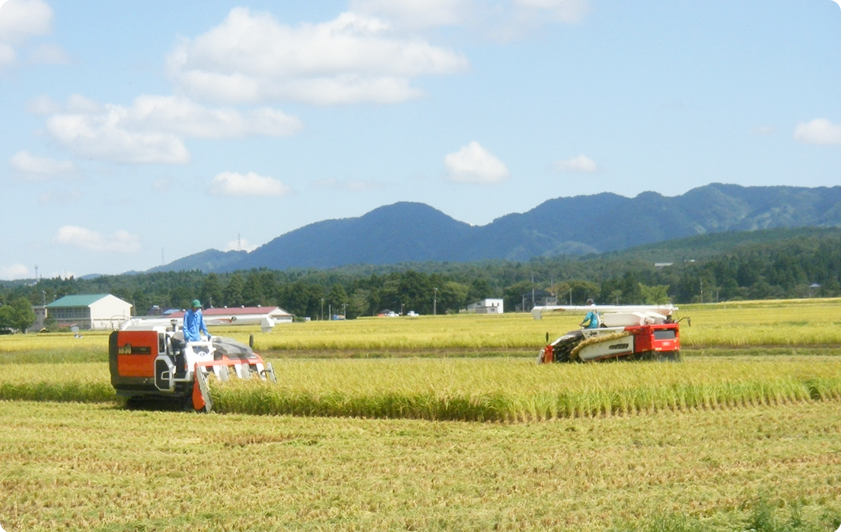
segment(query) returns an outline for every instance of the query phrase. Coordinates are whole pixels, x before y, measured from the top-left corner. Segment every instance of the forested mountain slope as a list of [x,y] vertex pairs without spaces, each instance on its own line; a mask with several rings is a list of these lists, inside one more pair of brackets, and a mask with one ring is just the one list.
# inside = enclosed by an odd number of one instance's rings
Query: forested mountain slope
[[805,226],[831,227],[840,225],[840,187],[743,187],[735,185],[713,184],[691,190],[681,196],[667,197],[648,191],[631,199],[611,193],[551,199],[525,213],[505,215],[484,226],[470,226],[424,204],[404,202],[378,208],[360,217],[317,222],[282,235],[249,253],[209,250],[149,271],[173,271],[199,269],[205,272],[226,272],[254,268],[286,269],[291,268],[327,268],[350,264],[378,265],[430,261],[466,262],[495,259],[525,261],[532,258],[607,252],[684,237],[722,232]]
[[195,297],[212,306],[278,305],[299,316],[317,316],[327,308],[346,309],[348,317],[367,316],[387,308],[431,313],[434,292],[440,312],[456,311],[477,300],[488,297],[504,298],[507,311],[515,310],[525,292],[548,290],[573,303],[584,303],[586,299],[623,304],[670,301],[677,303],[777,298],[840,297],[840,229],[803,227],[707,234],[600,254],[577,256],[538,257],[525,262],[494,259],[467,263],[451,262],[417,262],[386,265],[357,264],[327,269],[250,270],[224,274],[206,273],[196,270],[63,279],[59,278],[0,282],[0,306],[24,298],[34,305],[70,294],[110,293],[134,304],[135,311],[142,314],[154,304],[162,308],[185,308]]

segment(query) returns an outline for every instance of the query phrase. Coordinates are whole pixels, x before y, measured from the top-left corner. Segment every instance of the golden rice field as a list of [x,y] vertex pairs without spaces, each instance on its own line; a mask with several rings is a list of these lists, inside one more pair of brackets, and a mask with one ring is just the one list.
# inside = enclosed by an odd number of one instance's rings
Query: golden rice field
[[[768,334],[773,330],[820,330],[837,338],[837,346],[802,357],[799,343],[790,356],[734,358],[735,350],[727,357],[693,357],[705,349],[685,350],[685,364],[636,364],[534,365],[532,356],[487,358],[451,357],[428,359],[404,356],[387,360],[347,360],[340,358],[288,358],[275,349],[263,354],[273,360],[279,383],[210,383],[216,410],[232,413],[378,417],[511,422],[589,416],[618,415],[665,410],[705,409],[818,400],[840,399],[839,331],[839,300],[806,300],[783,302],[757,302],[728,306],[703,305],[689,310],[696,324],[682,327],[682,341],[717,330],[722,337],[740,337],[763,352],[765,346],[793,346]],[[576,317],[553,316],[537,322],[527,315],[497,316],[447,316],[424,319],[378,319],[281,325],[270,333],[234,332],[233,328],[214,330],[213,334],[255,335],[257,344],[286,339],[309,352],[319,345],[356,345],[358,349],[400,351],[424,338],[445,352],[462,350],[467,344],[453,341],[463,335],[481,338],[479,331],[510,343],[488,343],[473,349],[479,353],[496,347],[520,345],[514,340],[531,328],[554,326],[564,330],[575,326]],[[110,383],[105,357],[106,333],[91,332],[82,338],[34,335],[3,337],[5,365],[0,381],[0,399],[11,399],[103,402],[117,400]],[[100,343],[94,363],[74,355],[74,350],[88,354],[92,340]],[[794,317],[812,315],[812,321],[797,324]],[[422,349],[409,349],[409,355],[424,353]],[[331,353],[333,347],[321,347],[317,351]]]
[[[488,315],[423,316],[415,318],[369,318],[345,321],[323,321],[278,325],[271,333],[249,332],[234,328],[220,328],[220,334],[239,335],[241,341],[247,341],[249,333],[254,335],[255,349],[265,351],[340,351],[385,352],[405,350],[518,350],[543,346],[548,333],[552,339],[578,327],[581,316],[547,315],[541,320],[535,320],[528,314]],[[839,346],[842,341],[842,318],[840,298],[824,299],[745,302],[686,306],[679,309],[678,316],[690,318],[690,324],[682,321],[681,334],[683,347],[692,349],[770,346]]]
[[[215,411],[225,413],[445,420],[522,422],[578,417],[619,416],[667,410],[671,411],[704,410],[817,401],[840,400],[840,360],[834,357],[796,356],[761,358],[691,358],[683,363],[635,363],[538,365],[521,358],[464,359],[316,360],[281,359],[273,361],[279,382],[232,380],[224,384],[211,377],[211,393]],[[0,399],[56,401],[117,402],[105,364],[98,363],[8,364],[0,378]]]
[[638,416],[579,418],[516,424],[230,415],[125,410],[107,404],[0,402],[0,525],[8,532],[100,531],[219,532],[418,530],[449,531],[528,530],[595,531],[830,531],[839,527],[840,451],[840,406],[838,401],[805,402],[748,408],[657,412]]
[[213,381],[211,387],[215,410],[222,412],[256,414],[280,414],[479,421],[537,421],[561,418],[625,415],[666,410],[713,409],[819,400],[838,400],[840,396],[840,364],[837,358],[793,357],[787,360],[746,360],[696,359],[682,364],[668,363],[560,364],[539,366],[521,359],[457,359],[361,361],[357,360],[287,361],[275,364],[280,383],[232,381],[225,383]]
[[[840,303],[839,299],[695,306],[679,311],[693,322],[681,328],[685,362],[535,365],[533,358],[548,331],[552,337],[575,327],[577,318],[553,316],[537,322],[525,315],[374,319],[282,325],[266,335],[254,329],[212,328],[212,333],[254,342],[275,365],[279,383],[210,381],[215,412],[207,415],[124,408],[109,384],[105,333],[0,336],[0,526],[8,532],[73,530],[240,531],[299,530],[517,530],[799,531],[832,530],[840,525]],[[349,359],[348,354],[389,357]]]
[[[255,350],[283,356],[296,352],[386,354],[427,351],[483,354],[509,351],[534,352],[544,344],[547,335],[554,338],[577,327],[580,316],[547,315],[541,320],[533,320],[529,314],[506,314],[502,315],[459,315],[392,318],[366,318],[344,321],[318,321],[277,325],[270,333],[261,333],[258,327],[210,327],[211,334],[235,337],[245,343],[253,335]],[[681,336],[683,348],[698,350],[718,348],[773,347],[838,347],[842,341],[842,322],[840,298],[760,301],[683,306],[677,316],[690,318],[690,324],[682,321]],[[39,352],[83,353],[104,355],[103,346],[107,345],[106,333],[89,331],[78,339],[67,333],[0,336],[0,354],[9,353],[19,357],[26,353]]]

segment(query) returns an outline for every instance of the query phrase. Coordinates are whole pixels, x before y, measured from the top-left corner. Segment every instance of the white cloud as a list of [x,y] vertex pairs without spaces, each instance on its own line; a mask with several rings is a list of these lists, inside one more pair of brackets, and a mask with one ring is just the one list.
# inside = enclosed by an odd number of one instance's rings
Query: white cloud
[[383,184],[378,182],[355,180],[338,180],[334,178],[329,178],[314,182],[312,186],[319,188],[324,188],[333,189],[350,192],[357,192],[380,189],[383,188]]
[[209,109],[186,98],[171,96],[152,96],[144,95],[135,99],[132,107],[128,111],[126,121],[128,127],[140,130],[153,130],[166,131],[198,138],[222,138],[243,137],[248,135],[289,136],[301,129],[300,121],[281,112],[270,108],[262,108],[250,111],[244,114],[232,108],[218,109]]
[[17,175],[25,180],[32,181],[45,181],[57,178],[63,178],[72,177],[78,173],[78,169],[74,163],[70,161],[58,161],[48,158],[37,157],[25,150],[14,154],[10,160],[10,165]]
[[[51,136],[78,156],[121,163],[149,163],[182,164],[190,162],[190,155],[183,142],[183,137],[218,139],[223,138],[239,138],[252,135],[287,136],[295,134],[302,127],[299,120],[269,107],[242,112],[232,108],[210,109],[183,97],[171,96],[143,95],[136,98],[130,107],[111,104],[101,105],[79,95],[71,95],[64,111],[59,111],[47,120],[47,130]],[[29,108],[35,113],[55,108],[55,103],[45,95],[30,102]]]
[[181,139],[170,133],[147,133],[128,130],[124,125],[127,114],[126,109],[118,106],[110,106],[106,113],[97,115],[75,114],[61,114],[52,116],[47,123],[47,130],[53,138],[78,156],[88,158],[115,162],[140,164],[149,163],[183,164],[190,161],[190,156]]
[[139,240],[139,236],[120,230],[109,236],[103,236],[97,232],[76,226],[62,226],[54,238],[57,243],[79,248],[87,251],[104,252],[134,253],[140,251],[141,247]]
[[[43,0],[6,0],[0,2],[0,68],[12,66],[17,62],[19,48],[26,46],[30,39],[50,34],[52,30],[53,12],[51,7]],[[29,55],[29,59],[32,63],[48,64],[65,63],[69,62],[69,56],[56,44],[43,43],[36,46]]]
[[26,108],[27,112],[38,115],[67,114],[92,114],[105,112],[105,106],[78,94],[72,94],[67,99],[67,103],[64,105],[54,100],[46,94],[42,94],[27,101]]
[[21,44],[28,39],[34,36],[41,36],[49,34],[52,29],[53,10],[44,0],[10,0],[0,5],[0,42],[11,44]]
[[210,191],[212,195],[229,196],[282,196],[291,193],[291,189],[285,185],[280,180],[267,176],[261,176],[253,172],[242,174],[234,172],[223,172],[214,177],[212,181]]
[[492,184],[504,181],[509,177],[510,173],[505,164],[484,148],[477,141],[472,141],[457,152],[446,155],[444,161],[447,172],[447,180],[455,182],[482,184]]
[[512,0],[512,6],[528,15],[536,17],[549,17],[563,23],[571,24],[580,23],[589,10],[588,0]]
[[509,39],[530,35],[534,28],[553,22],[569,24],[577,24],[582,22],[589,11],[589,0],[497,0],[491,5],[481,0],[351,0],[349,5],[352,12],[377,17],[399,27],[413,30],[448,25],[464,25],[496,39]]
[[191,40],[184,40],[170,52],[167,62],[171,77],[183,90],[201,100],[248,103],[284,100],[292,100],[320,105],[347,104],[363,102],[394,103],[421,96],[422,90],[410,86],[410,78],[431,74],[447,74],[466,69],[467,61],[461,54],[431,45],[425,41],[399,38],[381,20],[345,13],[330,22],[289,26],[278,23],[269,13],[252,13],[248,8],[234,8],[220,25]]
[[161,192],[168,192],[171,187],[172,180],[168,178],[159,178],[154,181],[152,186],[156,191]]
[[458,24],[470,18],[472,7],[470,0],[405,0],[398,2],[391,0],[351,0],[350,5],[351,12],[384,18],[404,27],[415,27],[419,28]]
[[66,111],[70,113],[87,113],[85,114],[101,113],[106,111],[106,106],[85,97],[79,94],[73,94],[68,97]]
[[0,68],[10,65],[14,64],[16,59],[16,53],[13,47],[4,43],[0,43]]
[[31,53],[29,57],[30,61],[37,64],[68,64],[72,63],[72,60],[68,54],[58,45],[51,43],[45,43],[37,46]]
[[0,266],[0,279],[7,280],[25,279],[31,277],[28,268],[21,264],[17,263],[9,266]]
[[60,104],[56,102],[47,95],[41,95],[29,100],[26,105],[27,112],[39,115],[47,115],[60,112],[62,108]]
[[225,249],[222,251],[244,251],[249,252],[253,251],[259,247],[258,245],[251,244],[248,240],[244,239],[239,239],[227,243]]
[[82,195],[79,191],[74,189],[75,190],[52,190],[45,192],[38,196],[39,203],[44,204],[54,203],[63,204],[71,203],[80,200]]
[[594,161],[584,155],[582,155],[564,160],[560,160],[553,163],[553,169],[558,172],[571,172],[590,173],[595,172],[599,169]]
[[834,124],[826,119],[814,119],[806,123],[799,123],[796,127],[793,137],[795,140],[806,143],[825,145],[839,145],[842,136],[839,124]]

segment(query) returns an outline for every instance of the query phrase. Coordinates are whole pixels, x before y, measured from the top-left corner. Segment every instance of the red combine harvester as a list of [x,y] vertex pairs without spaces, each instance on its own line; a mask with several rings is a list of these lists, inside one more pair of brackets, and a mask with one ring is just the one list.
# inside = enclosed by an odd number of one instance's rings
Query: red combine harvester
[[677,308],[671,305],[659,306],[650,305],[626,306],[550,306],[536,307],[531,311],[534,318],[539,319],[546,313],[584,314],[595,310],[600,316],[600,326],[596,328],[575,330],[567,333],[544,347],[539,354],[537,363],[564,362],[584,362],[620,359],[680,361],[680,346],[679,323],[673,318]]
[[170,327],[148,323],[127,323],[126,328],[111,333],[109,341],[109,358],[111,382],[118,395],[128,397],[131,405],[145,399],[164,399],[183,402],[186,408],[208,412],[213,408],[207,385],[207,378],[212,373],[223,382],[231,378],[255,378],[268,379],[275,382],[275,375],[271,363],[267,363],[248,346],[231,338],[215,337],[196,342],[184,342],[182,331],[177,330],[177,323],[173,319]]

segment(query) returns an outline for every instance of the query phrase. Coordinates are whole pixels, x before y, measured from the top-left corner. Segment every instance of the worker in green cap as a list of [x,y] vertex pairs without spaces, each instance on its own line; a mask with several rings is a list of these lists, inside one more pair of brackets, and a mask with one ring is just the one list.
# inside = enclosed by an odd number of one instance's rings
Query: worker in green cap
[[193,300],[191,309],[185,312],[183,319],[183,329],[184,339],[186,342],[201,341],[200,332],[204,332],[210,340],[210,334],[204,322],[202,312],[202,306],[200,300]]

